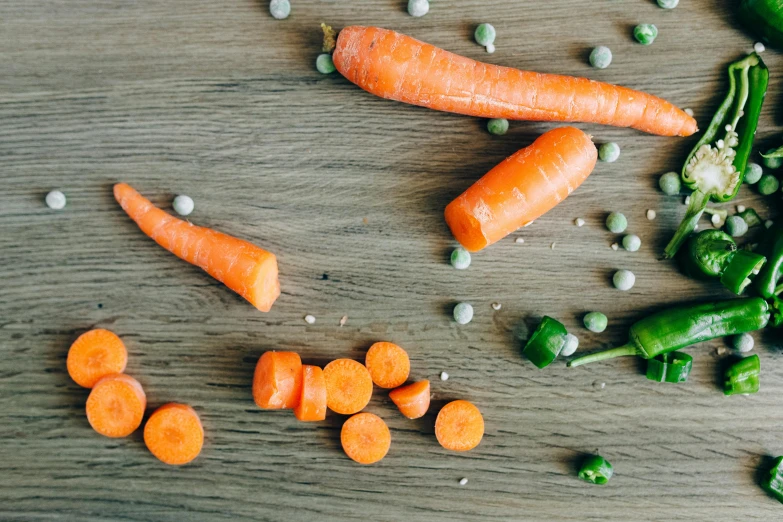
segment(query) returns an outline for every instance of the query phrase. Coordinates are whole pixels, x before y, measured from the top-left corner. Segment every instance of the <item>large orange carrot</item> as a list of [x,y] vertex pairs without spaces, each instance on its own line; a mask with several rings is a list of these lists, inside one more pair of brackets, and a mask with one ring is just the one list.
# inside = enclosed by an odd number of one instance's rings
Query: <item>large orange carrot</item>
[[530,146],[517,152],[499,164],[448,205],[445,211],[445,218],[455,238],[468,250],[477,251],[501,239],[518,228],[531,222],[552,208],[565,198],[585,180],[594,168],[597,158],[597,151],[589,136],[574,127],[564,127],[551,130],[541,136]]
[[358,362],[350,359],[337,359],[327,364],[323,371],[327,389],[327,405],[330,409],[339,414],[351,415],[360,411],[368,404],[371,398],[373,387],[373,383],[369,372],[365,366]]
[[293,352],[279,352],[267,351],[260,357],[255,369],[252,390],[255,403],[262,409],[289,409],[294,408],[298,405],[301,398],[302,382],[302,366],[300,356]]
[[384,458],[390,448],[391,438],[389,428],[381,418],[374,414],[365,412],[354,415],[345,422],[341,430],[341,443],[346,454],[354,461],[361,464],[372,464]]
[[350,26],[340,31],[333,56],[334,65],[343,76],[367,91],[378,96],[438,110],[488,118],[502,118],[520,120],[591,122],[638,129],[645,132],[667,136],[689,136],[697,130],[695,120],[667,101],[639,91],[583,78],[537,73],[483,63],[451,53],[397,32],[376,27]]
[[195,459],[201,451],[203,445],[204,435],[202,424],[198,415],[190,406],[176,403],[169,403],[158,408],[149,418],[144,429],[144,440],[147,447],[153,455],[166,464],[175,465],[183,465]]
[[277,262],[274,255],[246,241],[207,228],[199,227],[170,215],[158,208],[127,184],[121,183],[114,186],[115,199],[144,232],[160,245],[182,259],[201,268],[246,299],[260,311],[268,312],[280,293]]
[[390,399],[395,403],[401,413],[406,417],[410,419],[416,419],[425,415],[430,405],[430,384],[428,380],[424,380],[394,389],[389,394]]
[[476,447],[482,439],[484,432],[484,424],[483,417],[476,406],[466,400],[456,400],[445,405],[440,411],[436,419],[435,432],[437,440],[444,448],[456,451],[467,451]]
[[141,424],[146,406],[146,396],[140,383],[130,376],[123,374],[115,374],[103,377],[92,388],[86,404],[86,412],[88,421],[95,431],[107,437],[125,437],[134,432]]
[[103,329],[94,329],[79,336],[70,347],[67,357],[67,370],[72,379],[81,386],[87,388],[92,388],[98,380],[108,375],[122,373],[126,367],[127,359],[127,351],[121,339],[113,332]]
[[326,416],[327,400],[327,392],[325,379],[323,371],[319,366],[302,365],[302,385],[300,402],[294,409],[294,413],[296,418],[301,421],[320,421],[324,420]]
[[410,369],[410,363],[408,355],[406,351],[398,345],[388,342],[377,342],[372,345],[366,354],[365,365],[370,373],[373,382],[378,386],[382,388],[395,388],[401,385],[407,380]]

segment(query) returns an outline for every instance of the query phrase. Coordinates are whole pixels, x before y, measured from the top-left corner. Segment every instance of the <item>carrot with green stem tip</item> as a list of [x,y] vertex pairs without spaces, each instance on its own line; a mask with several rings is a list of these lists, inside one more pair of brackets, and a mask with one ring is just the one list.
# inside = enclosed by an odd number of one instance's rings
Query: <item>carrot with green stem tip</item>
[[268,312],[280,293],[277,260],[273,254],[248,242],[208,228],[200,227],[170,215],[158,208],[127,184],[121,183],[114,186],[114,197],[129,216],[135,221],[142,231],[164,248],[184,260],[199,267],[247,300],[261,311]]
[[517,120],[590,122],[637,129],[649,133],[667,136],[688,136],[697,131],[696,121],[684,112],[663,99],[635,90],[582,78],[532,72],[478,62],[449,52],[397,32],[376,27],[350,26],[339,32],[333,56],[335,68],[350,81],[367,91],[380,97],[438,110],[486,118],[501,118]]

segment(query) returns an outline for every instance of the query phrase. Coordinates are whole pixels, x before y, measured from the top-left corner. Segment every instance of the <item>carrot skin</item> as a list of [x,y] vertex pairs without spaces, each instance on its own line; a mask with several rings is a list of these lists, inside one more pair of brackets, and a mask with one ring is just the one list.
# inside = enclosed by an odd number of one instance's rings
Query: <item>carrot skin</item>
[[454,54],[397,32],[376,27],[349,26],[340,31],[333,57],[334,65],[343,76],[365,90],[380,97],[438,110],[486,118],[544,121],[579,121],[634,128],[645,132],[667,136],[688,136],[697,131],[696,120],[665,100],[639,91],[582,78],[532,72],[487,64]]
[[277,261],[273,254],[248,242],[208,228],[200,227],[170,215],[158,208],[127,184],[119,183],[114,186],[114,197],[125,211],[137,224],[143,232],[164,248],[184,260],[199,267],[247,300],[262,312],[268,312],[280,293]]
[[428,411],[430,404],[430,384],[428,380],[424,380],[400,387],[393,390],[388,394],[390,398],[395,404],[401,413],[406,417],[410,419],[417,419],[423,417]]

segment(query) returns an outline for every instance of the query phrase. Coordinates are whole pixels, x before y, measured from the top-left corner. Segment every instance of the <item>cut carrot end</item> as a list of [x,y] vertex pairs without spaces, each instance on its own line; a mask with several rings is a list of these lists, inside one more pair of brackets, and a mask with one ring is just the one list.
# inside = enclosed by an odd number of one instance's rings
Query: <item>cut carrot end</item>
[[350,359],[338,359],[329,363],[323,370],[327,389],[327,407],[336,413],[349,415],[359,412],[368,404],[371,398],[373,387],[373,383],[369,372],[365,366],[358,362]]
[[378,386],[382,388],[395,388],[401,385],[407,380],[410,370],[410,361],[407,352],[402,348],[394,343],[384,342],[378,342],[371,346],[366,355],[365,365],[369,372],[373,382]]
[[308,422],[324,420],[326,416],[327,402],[327,389],[323,371],[319,366],[302,365],[302,378],[301,395],[299,403],[294,409],[294,415],[298,420]]
[[435,425],[435,432],[437,440],[444,448],[455,451],[467,451],[476,447],[480,442],[484,433],[484,423],[483,418],[478,408],[470,402],[462,400],[456,400],[445,405],[438,414]]
[[255,370],[252,389],[254,401],[262,409],[291,409],[296,407],[301,399],[302,379],[302,366],[300,356],[293,352],[278,352],[270,351],[264,353],[259,359]]
[[278,275],[278,266],[276,258],[272,253],[270,256],[258,265],[255,278],[256,281],[248,295],[248,301],[252,304],[259,310],[263,312],[269,312],[272,306],[281,293]]
[[102,378],[109,375],[122,373],[125,369],[127,361],[127,350],[121,339],[111,331],[103,329],[94,329],[79,336],[70,347],[67,358],[67,369],[70,376],[78,385],[87,388],[91,388]]
[[426,380],[421,381],[397,388],[389,393],[390,398],[404,416],[410,419],[417,419],[422,417],[427,413],[430,403],[430,382]]
[[125,437],[134,432],[141,424],[146,406],[146,396],[141,385],[136,379],[124,374],[116,374],[103,377],[93,387],[86,404],[86,412],[88,421],[94,430],[102,435],[113,438]]
[[204,435],[203,426],[197,413],[189,406],[183,404],[169,403],[158,408],[149,418],[144,429],[144,440],[147,447],[154,456],[163,462],[170,465],[181,465],[189,463],[199,455],[203,445]]
[[489,242],[482,232],[481,224],[464,208],[461,198],[453,200],[446,208],[445,213],[446,221],[453,235],[462,246],[469,251],[476,252],[488,246]]
[[390,449],[391,437],[387,424],[379,417],[371,413],[359,413],[348,419],[343,425],[341,432],[341,443],[346,454],[355,462],[366,465],[375,463],[383,459]]

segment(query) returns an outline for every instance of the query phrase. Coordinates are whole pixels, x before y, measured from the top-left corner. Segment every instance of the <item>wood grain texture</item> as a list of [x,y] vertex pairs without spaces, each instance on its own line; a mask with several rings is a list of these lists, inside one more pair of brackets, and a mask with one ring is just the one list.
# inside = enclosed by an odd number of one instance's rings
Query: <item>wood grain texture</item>
[[[425,520],[432,521],[515,520],[774,520],[781,508],[757,486],[757,470],[766,455],[783,454],[781,335],[756,336],[764,370],[760,394],[724,398],[719,388],[720,340],[694,349],[694,372],[687,385],[667,386],[646,381],[636,360],[621,360],[570,371],[560,364],[541,372],[520,357],[517,327],[547,313],[561,319],[587,349],[624,342],[628,325],[649,311],[684,301],[730,296],[717,285],[687,280],[658,255],[684,212],[681,198],[667,198],[655,189],[658,175],[677,168],[694,139],[659,138],[629,130],[580,125],[599,141],[617,141],[623,149],[619,162],[600,165],[578,192],[531,226],[475,256],[468,271],[455,271],[446,261],[453,243],[441,214],[446,204],[502,158],[527,145],[552,124],[516,122],[505,137],[491,137],[476,119],[434,112],[374,98],[337,75],[321,76],[313,68],[319,45],[318,23],[384,25],[473,58],[537,71],[582,75],[645,90],[692,109],[704,127],[725,89],[724,66],[753,45],[734,23],[724,2],[686,0],[669,12],[646,0],[599,1],[435,0],[424,19],[409,18],[402,0],[347,2],[294,0],[291,18],[277,22],[269,16],[266,1],[148,0],[6,0],[0,3],[0,413],[0,515],[3,520]],[[435,406],[455,397],[472,400],[483,410],[487,429],[483,444],[467,455],[447,453],[434,440],[432,415],[415,422],[403,418],[379,389],[368,408],[388,421],[394,439],[388,456],[378,466],[358,467],[339,448],[340,416],[330,415],[324,423],[299,424],[290,412],[260,412],[251,401],[250,384],[255,361],[265,349],[296,349],[310,364],[362,355],[378,339],[400,343],[411,355],[412,377],[432,380]],[[92,432],[82,411],[88,393],[71,382],[64,368],[68,345],[82,332],[98,325],[119,333],[129,348],[128,372],[144,384],[151,408],[171,400],[192,404],[205,422],[206,444],[199,460],[180,469],[163,466],[147,452],[139,434],[124,440],[108,440]],[[283,294],[270,314],[262,314],[205,274],[167,254],[140,232],[112,200],[110,186],[122,179],[167,209],[174,194],[187,193],[197,202],[192,221],[250,240],[278,254]],[[776,142],[780,113],[779,54],[765,53],[773,78],[759,131],[760,143]],[[579,456],[597,450],[614,464],[617,476],[606,487],[589,487],[573,477]],[[644,245],[634,254],[608,248],[617,238],[601,225],[608,211],[623,211]],[[471,40],[474,26],[486,21],[496,24],[498,51],[489,56]],[[603,72],[590,69],[585,58],[592,45],[610,45],[615,63]],[[745,186],[736,202],[773,216],[780,196],[763,200]],[[661,36],[648,48],[633,43],[630,28],[640,22],[656,23]],[[588,310],[602,310],[611,320],[606,334],[590,334],[579,323]],[[638,284],[625,294],[611,288],[610,275],[617,267],[634,270]],[[474,322],[460,327],[449,318],[452,305],[461,299],[474,304]],[[68,207],[59,213],[45,208],[42,196],[54,187],[68,194]],[[655,222],[644,218],[647,208],[659,211]],[[308,313],[318,317],[313,326],[301,320]]]

